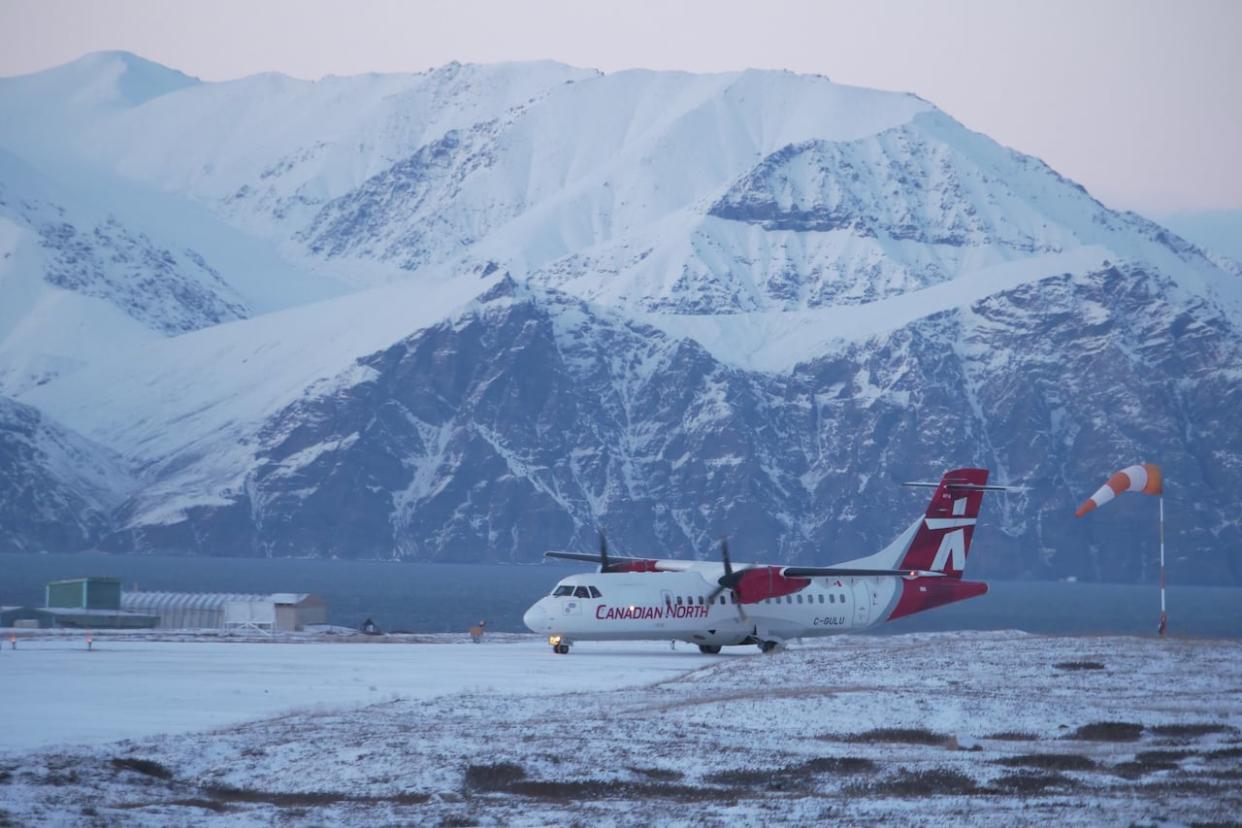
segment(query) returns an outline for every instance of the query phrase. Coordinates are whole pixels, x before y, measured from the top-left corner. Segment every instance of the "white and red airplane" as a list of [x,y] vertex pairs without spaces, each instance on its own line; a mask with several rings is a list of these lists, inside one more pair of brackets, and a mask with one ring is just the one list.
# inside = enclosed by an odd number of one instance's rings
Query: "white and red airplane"
[[988,584],[962,579],[984,492],[1010,490],[1007,486],[989,485],[987,469],[967,468],[946,472],[939,483],[920,482],[903,485],[936,489],[926,512],[884,549],[869,556],[826,567],[731,564],[726,541],[721,542],[722,563],[609,556],[602,534],[599,553],[547,552],[546,557],[599,563],[599,571],[567,577],[525,613],[523,621],[532,631],[546,635],[555,652],[565,655],[573,642],[599,640],[672,640],[697,644],[703,653],[718,654],[723,646],[757,644],[764,653],[779,649],[789,640],[850,632],[986,593]]

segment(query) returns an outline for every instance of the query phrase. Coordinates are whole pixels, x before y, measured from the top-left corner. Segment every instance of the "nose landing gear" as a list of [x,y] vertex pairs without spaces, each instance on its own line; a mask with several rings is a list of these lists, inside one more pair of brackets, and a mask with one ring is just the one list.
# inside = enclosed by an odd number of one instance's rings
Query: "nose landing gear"
[[570,649],[570,642],[557,635],[549,636],[548,642],[552,647],[554,653],[563,655],[569,653]]
[[713,645],[699,644],[698,647],[701,653],[706,654],[719,654],[721,651],[721,646],[717,645]]

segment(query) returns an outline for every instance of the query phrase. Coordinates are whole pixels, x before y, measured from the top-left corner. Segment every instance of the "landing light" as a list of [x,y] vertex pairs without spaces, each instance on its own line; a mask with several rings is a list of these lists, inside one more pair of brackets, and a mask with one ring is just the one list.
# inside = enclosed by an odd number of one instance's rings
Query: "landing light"
[[562,637],[558,635],[553,635],[549,637],[548,641],[551,646],[556,647],[561,643]]

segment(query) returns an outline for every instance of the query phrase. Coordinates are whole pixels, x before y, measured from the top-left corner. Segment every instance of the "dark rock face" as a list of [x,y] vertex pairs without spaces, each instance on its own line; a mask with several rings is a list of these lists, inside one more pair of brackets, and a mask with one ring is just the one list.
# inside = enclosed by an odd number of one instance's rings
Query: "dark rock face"
[[50,254],[44,280],[58,287],[109,301],[145,325],[168,335],[173,335],[247,317],[248,311],[240,300],[227,298],[232,292],[216,270],[196,251],[187,249],[178,254],[155,245],[145,234],[132,232],[115,219],[108,219],[87,232],[66,221],[45,222],[37,226],[43,248]]
[[404,268],[415,269],[432,259],[432,248],[450,238],[460,249],[472,244],[499,219],[512,217],[517,211],[516,207],[495,204],[486,216],[476,207],[466,219],[451,210],[466,180],[477,171],[489,167],[496,161],[491,147],[495,125],[487,121],[468,130],[453,130],[364,182],[359,188],[322,206],[308,228],[297,236],[311,252],[329,258],[348,254],[374,259],[399,261]]
[[0,210],[36,233],[45,256],[42,278],[55,287],[105,300],[149,328],[171,336],[247,317],[250,310],[203,255],[192,249],[173,250],[160,246],[144,233],[127,226],[112,215],[101,219],[81,217],[55,202],[28,194],[0,179]]
[[594,310],[561,294],[526,291],[507,281],[474,311],[364,359],[366,380],[292,405],[268,423],[244,493],[233,506],[198,513],[182,527],[163,528],[195,551],[217,554],[330,555],[455,561],[536,560],[546,548],[592,548],[596,526],[605,526],[618,552],[712,558],[719,535],[728,534],[739,558],[828,563],[868,553],[897,535],[925,506],[924,497],[894,485],[968,463],[990,467],[995,480],[1023,482],[1024,493],[988,496],[971,569],[984,577],[1150,578],[1156,555],[1156,502],[1133,494],[1081,521],[1072,509],[1122,463],[1161,462],[1168,476],[1169,550],[1184,576],[1235,583],[1242,574],[1236,554],[1242,536],[1229,495],[1242,485],[1242,433],[1228,424],[1242,394],[1230,371],[1242,355],[1236,331],[1205,302],[1172,303],[1168,286],[1146,272],[1113,270],[1052,278],[991,296],[966,309],[943,313],[798,367],[790,376],[746,372],[722,364],[697,345]]
[[48,420],[34,408],[0,396],[0,528],[0,553],[77,551],[88,548],[110,527],[110,511],[124,494],[125,474],[118,460],[98,446]]
[[[940,114],[917,117],[912,123],[849,142],[816,140],[790,145],[770,155],[739,180],[710,209],[711,216],[755,224],[767,230],[820,231],[846,230],[857,236],[953,247],[990,245],[1024,253],[1050,252],[1059,249],[1058,240],[1035,233],[1032,226],[1017,221],[1025,212],[1021,201],[1044,186],[1063,187],[1067,182],[1036,159],[1012,153],[1002,159],[1005,169],[996,169],[993,154],[974,155],[970,141],[957,145],[938,139],[934,133],[949,120]],[[1099,222],[1113,223],[1106,209],[1092,202]],[[1028,186],[1020,194],[1010,187],[1020,181]]]

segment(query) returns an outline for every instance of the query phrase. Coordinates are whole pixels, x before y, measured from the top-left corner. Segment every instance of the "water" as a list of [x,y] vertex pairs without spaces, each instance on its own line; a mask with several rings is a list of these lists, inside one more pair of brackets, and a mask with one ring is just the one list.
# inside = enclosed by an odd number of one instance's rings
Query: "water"
[[[312,592],[327,600],[329,622],[355,628],[368,616],[387,631],[458,632],[485,618],[490,630],[525,631],[520,619],[526,608],[568,573],[587,571],[588,567],[574,564],[504,565],[424,564],[369,561],[50,555],[0,555],[0,605],[43,606],[46,581],[94,575],[119,578],[127,590],[136,584],[146,590],[261,593]],[[883,625],[876,630],[883,633],[963,629],[1014,629],[1051,634],[1154,634],[1158,615],[1158,592],[1155,585],[991,581],[988,595]],[[1242,588],[1170,586],[1168,594],[1171,635],[1203,637],[1242,637]]]

